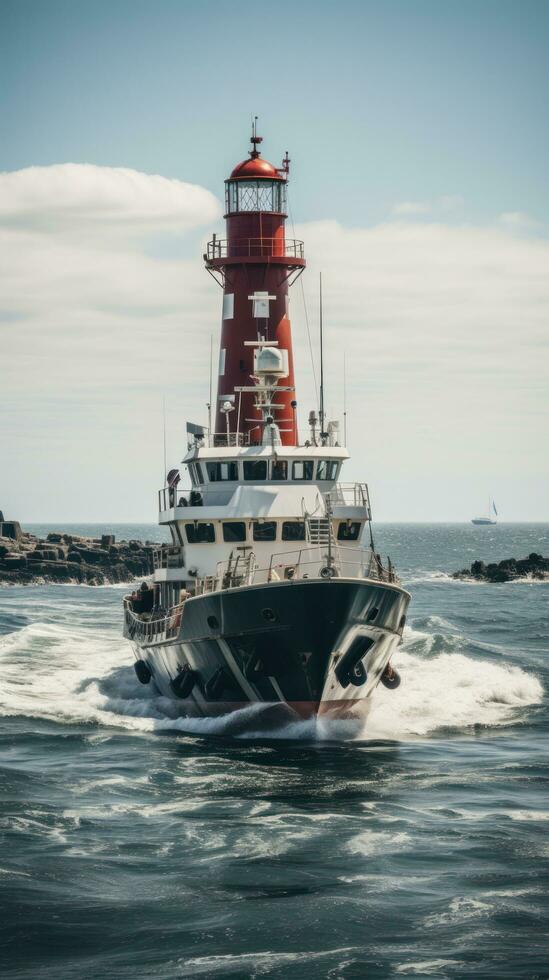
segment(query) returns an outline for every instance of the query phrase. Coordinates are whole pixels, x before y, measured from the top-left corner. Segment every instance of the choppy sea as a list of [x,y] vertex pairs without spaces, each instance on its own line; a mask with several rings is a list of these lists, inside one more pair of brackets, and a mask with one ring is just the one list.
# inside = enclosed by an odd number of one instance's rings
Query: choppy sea
[[[123,588],[68,586],[11,587],[0,590],[0,971],[3,980],[94,980],[191,977],[220,978],[527,978],[549,978],[549,785],[548,781],[549,581],[486,585],[454,581],[447,573],[480,558],[492,560],[549,550],[549,524],[484,527],[457,525],[379,525],[376,543],[383,554],[390,554],[413,595],[404,641],[394,661],[404,679],[398,691],[380,690],[366,729],[352,738],[344,725],[322,731],[303,721],[268,737],[252,728],[245,736],[229,738],[221,721],[173,721],[167,704],[135,680],[130,649],[121,637]],[[160,538],[162,532],[151,526],[79,527],[77,533],[113,532],[120,537]]]

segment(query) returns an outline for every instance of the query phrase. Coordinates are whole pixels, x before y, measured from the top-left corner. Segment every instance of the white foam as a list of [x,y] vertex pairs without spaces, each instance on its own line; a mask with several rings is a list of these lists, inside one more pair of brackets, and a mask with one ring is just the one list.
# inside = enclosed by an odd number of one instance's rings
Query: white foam
[[426,735],[441,729],[466,729],[475,726],[494,726],[505,725],[516,719],[520,710],[540,702],[543,694],[542,685],[536,677],[515,666],[474,659],[461,653],[443,653],[427,659],[401,649],[393,659],[393,663],[401,675],[402,683],[398,689],[389,691],[380,685],[377,690],[367,725],[367,737],[372,738],[397,739]]
[[451,900],[446,911],[441,913],[429,915],[424,920],[424,926],[428,928],[444,925],[460,923],[474,919],[482,918],[490,914],[493,908],[493,903],[467,897],[458,896]]
[[395,967],[397,973],[426,976],[440,974],[440,971],[450,967],[460,967],[465,965],[463,961],[452,959],[436,959],[426,961],[409,963],[398,965]]
[[405,850],[411,842],[410,836],[406,832],[395,833],[366,830],[360,833],[350,840],[346,846],[348,851],[353,855],[370,856],[377,854],[386,854],[389,850],[392,854],[395,850]]
[[183,966],[188,970],[193,967],[193,973],[186,975],[193,976],[202,973],[210,977],[218,976],[236,969],[246,970],[245,976],[250,976],[249,970],[262,972],[287,965],[294,965],[298,970],[299,964],[355,952],[360,947],[342,947],[328,950],[315,950],[295,952],[286,952],[264,951],[260,952],[210,955],[179,960],[178,965]]

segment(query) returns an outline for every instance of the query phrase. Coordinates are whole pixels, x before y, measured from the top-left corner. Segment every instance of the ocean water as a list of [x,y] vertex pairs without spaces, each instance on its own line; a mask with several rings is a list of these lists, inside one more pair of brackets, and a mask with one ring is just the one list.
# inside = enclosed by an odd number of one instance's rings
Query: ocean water
[[[0,591],[0,895],[0,973],[4,980],[74,980],[198,977],[209,978],[549,978],[548,895],[549,833],[548,779],[549,583],[483,585],[453,581],[447,573],[473,561],[549,551],[549,525],[502,525],[491,529],[459,525],[380,525],[376,544],[393,558],[413,596],[405,639],[394,661],[404,679],[398,691],[380,690],[367,728],[357,734],[343,724],[323,731],[303,721],[268,737],[251,724],[246,736],[230,738],[222,721],[172,720],[168,703],[136,682],[129,648],[121,637],[123,588],[70,586],[12,587]],[[119,537],[160,538],[158,528],[112,526]]]

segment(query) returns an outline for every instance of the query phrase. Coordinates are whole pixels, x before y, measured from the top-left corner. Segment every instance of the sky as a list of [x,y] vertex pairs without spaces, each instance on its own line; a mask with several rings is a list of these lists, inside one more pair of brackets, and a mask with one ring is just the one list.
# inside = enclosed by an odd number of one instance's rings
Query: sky
[[156,491],[163,481],[163,403],[166,407],[168,466],[177,465],[185,451],[185,422],[206,420],[210,339],[219,342],[221,291],[203,269],[203,247],[213,231],[223,234],[223,180],[247,152],[251,114],[258,114],[263,154],[277,165],[288,148],[291,160],[289,235],[304,239],[308,268],[292,292],[291,306],[300,417],[304,420],[316,401],[307,334],[308,320],[317,360],[318,274],[323,274],[327,408],[337,418],[343,411],[343,358],[346,362],[349,460],[344,478],[369,481],[376,520],[467,521],[494,495],[503,521],[549,520],[547,429],[549,270],[548,126],[549,6],[544,0],[346,0],[268,4],[176,0],[0,0],[0,457],[0,510],[21,522],[155,521]]

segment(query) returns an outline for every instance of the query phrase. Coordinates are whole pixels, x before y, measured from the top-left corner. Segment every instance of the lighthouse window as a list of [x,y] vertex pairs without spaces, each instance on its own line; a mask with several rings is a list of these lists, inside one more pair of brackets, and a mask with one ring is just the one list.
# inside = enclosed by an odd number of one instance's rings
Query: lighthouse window
[[254,541],[272,541],[276,540],[276,521],[271,521],[257,522],[253,522],[253,537]]
[[261,481],[267,479],[267,460],[252,460],[244,461],[243,467],[244,471],[244,480],[249,481]]
[[215,529],[213,523],[198,522],[193,523],[186,523],[185,526],[186,533],[189,544],[210,543],[215,542]]
[[236,461],[228,462],[208,462],[206,465],[208,476],[210,482],[229,481],[238,481],[238,465]]
[[246,523],[233,521],[232,522],[223,522],[223,538],[225,542],[242,542],[246,541]]
[[343,521],[339,525],[337,537],[339,541],[354,541],[358,540],[361,530],[361,522]]
[[228,213],[264,211],[286,213],[286,181],[272,181],[261,179],[263,180],[240,180],[228,182],[226,192],[226,207]]
[[293,462],[292,475],[294,480],[312,480],[313,474],[313,460],[299,460]]
[[282,541],[305,541],[305,524],[301,521],[288,521],[282,523]]
[[331,460],[320,460],[318,464],[317,473],[317,479],[320,481],[331,481],[336,479],[338,468],[338,462]]

